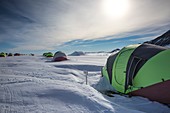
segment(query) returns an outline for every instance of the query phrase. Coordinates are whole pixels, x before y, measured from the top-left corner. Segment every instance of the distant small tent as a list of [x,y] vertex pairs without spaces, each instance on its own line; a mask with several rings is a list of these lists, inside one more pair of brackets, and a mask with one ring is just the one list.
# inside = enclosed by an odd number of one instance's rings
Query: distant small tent
[[122,49],[116,54],[111,55],[107,60],[107,62],[105,66],[104,66],[102,70],[102,74],[118,92],[126,94],[141,96],[148,98],[151,100],[157,101],[163,103],[170,104],[170,49],[165,48],[163,47],[150,44],[136,44],[138,45],[133,45],[125,47]]
[[48,53],[43,53],[43,56],[48,57],[53,57],[53,53],[51,52],[46,52]]
[[55,53],[52,61],[62,61],[67,60],[67,58],[66,54],[60,51],[59,51]]
[[0,57],[6,57],[6,54],[3,52],[1,52],[0,55]]
[[15,53],[14,56],[21,56],[21,54],[19,53]]
[[13,56],[13,54],[11,53],[9,53],[8,56]]
[[47,53],[43,53],[43,56],[46,56]]
[[32,53],[28,55],[33,56],[35,55]]

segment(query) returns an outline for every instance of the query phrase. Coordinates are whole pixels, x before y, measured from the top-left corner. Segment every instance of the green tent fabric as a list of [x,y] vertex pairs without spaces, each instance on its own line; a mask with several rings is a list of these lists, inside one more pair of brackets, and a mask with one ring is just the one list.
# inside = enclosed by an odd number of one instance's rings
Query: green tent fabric
[[0,55],[0,57],[6,57],[6,54],[3,52],[1,52]]
[[[170,50],[165,50],[167,51],[163,51],[155,56],[145,63],[145,64],[139,71],[137,75],[134,79],[133,86],[133,90],[135,90],[139,88],[140,87],[146,87],[151,85],[154,84],[164,81],[170,80],[170,66],[169,68],[170,64]],[[145,75],[147,76],[144,76]]]
[[47,53],[43,53],[43,56],[48,57],[53,57],[54,56],[53,53],[49,52]]
[[[135,48],[139,46],[140,45],[132,45],[125,47],[122,49],[120,51],[117,55],[116,60],[115,58],[113,65],[111,66],[112,70],[111,75],[108,75],[108,69],[107,71],[106,66],[104,67],[103,68],[102,72],[105,77],[110,81],[111,81],[112,86],[119,92],[122,92],[123,94],[124,90],[125,76],[126,73],[125,73],[128,60],[128,59],[133,51],[134,51]],[[113,61],[109,61],[112,62],[113,62]]]
[[133,91],[153,85],[161,82],[164,81],[170,80],[170,67],[169,69],[170,63],[170,49],[165,48],[163,47],[157,46],[150,44],[136,44],[138,45],[133,45],[125,47],[122,49],[116,54],[109,57],[106,64],[103,68],[102,70],[102,74],[118,92],[122,93],[127,94]]

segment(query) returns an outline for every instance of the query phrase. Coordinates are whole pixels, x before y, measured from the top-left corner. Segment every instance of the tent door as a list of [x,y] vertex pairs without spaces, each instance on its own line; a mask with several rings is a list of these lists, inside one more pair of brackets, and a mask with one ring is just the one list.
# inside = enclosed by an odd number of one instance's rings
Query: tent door
[[133,80],[138,71],[140,66],[140,62],[142,62],[142,58],[135,56],[134,56],[131,61],[131,64],[130,62],[128,73],[129,71],[128,75],[130,75],[127,79],[126,77],[127,82],[126,80],[127,83],[125,85],[125,92],[127,90],[129,85],[133,86],[131,85],[133,85]]

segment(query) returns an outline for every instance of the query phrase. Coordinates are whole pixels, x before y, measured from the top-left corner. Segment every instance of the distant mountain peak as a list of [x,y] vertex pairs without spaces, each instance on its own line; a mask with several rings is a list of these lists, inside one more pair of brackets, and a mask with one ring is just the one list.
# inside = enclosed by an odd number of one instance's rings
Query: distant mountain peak
[[144,43],[156,44],[154,45],[165,46],[170,45],[170,30],[169,30],[160,36],[150,41]]
[[68,55],[70,56],[78,56],[85,55],[85,53],[81,51],[76,51],[71,54]]

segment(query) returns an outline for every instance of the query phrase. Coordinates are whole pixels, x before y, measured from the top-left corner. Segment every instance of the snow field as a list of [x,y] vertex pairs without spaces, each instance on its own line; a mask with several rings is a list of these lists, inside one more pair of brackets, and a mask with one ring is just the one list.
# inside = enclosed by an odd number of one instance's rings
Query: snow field
[[[101,78],[100,70],[104,66],[106,61],[107,55],[99,55],[95,55],[75,56],[69,56],[69,61],[57,62],[51,62],[51,58],[45,58],[41,56],[22,56],[14,57],[0,58],[0,113],[126,113],[165,113],[170,113],[170,108],[157,102],[153,102],[141,97],[135,97],[129,98],[124,96],[116,95],[115,93],[114,97],[109,97],[99,92],[100,91],[109,90],[110,86],[105,79]],[[87,78],[87,86],[86,83],[86,73],[84,72],[88,72]]]

